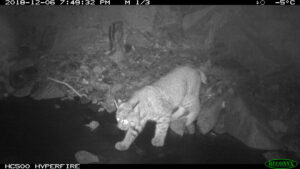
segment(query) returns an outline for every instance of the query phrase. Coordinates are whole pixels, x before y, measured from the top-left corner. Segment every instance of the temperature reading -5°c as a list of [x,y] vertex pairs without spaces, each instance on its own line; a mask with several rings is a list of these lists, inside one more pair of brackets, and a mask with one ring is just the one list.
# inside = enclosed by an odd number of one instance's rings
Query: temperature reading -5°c
[[280,0],[276,2],[275,3],[275,4],[284,5],[296,5],[296,0]]

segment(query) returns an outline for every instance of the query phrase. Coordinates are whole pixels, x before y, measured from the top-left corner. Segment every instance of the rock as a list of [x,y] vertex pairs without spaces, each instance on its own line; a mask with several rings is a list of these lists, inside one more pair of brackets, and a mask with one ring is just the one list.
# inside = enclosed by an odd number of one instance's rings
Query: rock
[[88,82],[84,77],[82,80],[82,84],[87,85],[89,84],[89,80]]
[[98,129],[99,123],[100,122],[95,121],[91,121],[90,123],[85,125],[87,127],[92,131],[94,131],[97,127]]
[[106,110],[102,107],[101,106],[98,110],[98,112],[104,112]]
[[100,74],[106,69],[99,67],[101,66],[96,66],[93,68],[93,72],[99,74]]
[[108,89],[109,89],[110,85],[106,83],[100,83],[92,81],[91,80],[91,85],[98,91],[104,91]]
[[34,83],[29,83],[31,84],[27,84],[25,87],[15,90],[12,94],[13,96],[18,97],[25,97],[31,94],[31,91],[34,85]]
[[86,151],[82,150],[78,152],[75,155],[75,157],[78,163],[80,164],[84,164],[99,163],[99,159],[98,156],[95,155]]
[[218,92],[218,97],[215,97],[218,99],[212,99],[214,100],[205,103],[202,107],[203,107],[199,114],[197,118],[197,125],[198,129],[202,134],[206,134],[216,127],[217,126],[219,131],[223,130],[218,128],[223,125],[221,124],[223,123],[219,122],[222,117],[223,119],[223,116],[220,116],[220,115],[222,111],[226,106],[226,101],[234,92],[231,90],[229,89],[221,95],[220,96]]
[[246,145],[250,147],[258,149],[271,150],[277,150],[282,149],[282,144],[279,139],[280,139],[277,134],[273,132],[271,128],[267,124],[268,112],[261,107],[254,103],[250,106],[244,102],[244,100],[240,97],[235,96],[232,100],[228,102],[227,108],[222,121],[218,121],[218,123],[223,123],[222,125],[225,132],[240,140]]
[[58,87],[57,86],[55,83],[47,83],[45,84],[41,84],[37,87],[32,91],[31,96],[32,98],[37,100],[48,99],[57,98],[61,98],[65,96],[65,92]]
[[116,84],[114,84],[111,88],[111,93],[114,94],[120,90],[122,89],[123,85],[118,83]]
[[86,97],[81,97],[80,100],[81,105],[82,104],[86,104],[90,102],[90,99]]
[[95,98],[92,99],[92,104],[97,104],[98,102],[99,101]]
[[62,107],[60,105],[56,104],[54,106],[55,109],[60,109]]
[[221,111],[222,108],[223,110],[223,105],[222,103],[224,102],[222,98],[220,98],[212,105],[208,107],[206,107],[202,110],[200,112],[197,119],[197,125],[199,130],[202,134],[206,134],[214,128],[216,124],[218,119],[219,119],[219,115]]
[[85,65],[81,65],[80,68],[82,71],[88,74],[89,74],[89,67]]

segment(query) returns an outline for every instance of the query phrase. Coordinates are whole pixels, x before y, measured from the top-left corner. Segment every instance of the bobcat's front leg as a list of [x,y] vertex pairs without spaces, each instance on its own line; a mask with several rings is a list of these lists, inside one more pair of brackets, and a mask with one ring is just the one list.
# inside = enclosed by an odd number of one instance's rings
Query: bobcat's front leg
[[146,123],[146,122],[147,121],[143,120],[138,124],[137,124],[134,126],[130,127],[127,131],[125,138],[124,137],[123,141],[118,142],[115,144],[115,148],[120,151],[124,151],[127,150],[134,141],[139,134],[143,129]]
[[164,144],[167,133],[169,126],[170,118],[164,118],[157,122],[155,131],[155,135],[151,142],[153,146],[160,147],[164,146]]
[[137,137],[138,133],[134,131],[134,129],[133,128],[129,128],[126,133],[126,134],[125,138],[121,141],[120,141],[115,144],[115,148],[120,151],[124,151],[128,149],[135,139]]

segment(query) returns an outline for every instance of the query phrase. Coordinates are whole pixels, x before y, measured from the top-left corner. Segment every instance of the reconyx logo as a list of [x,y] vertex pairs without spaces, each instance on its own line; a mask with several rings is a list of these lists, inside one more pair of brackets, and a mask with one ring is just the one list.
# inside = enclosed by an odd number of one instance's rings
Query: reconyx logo
[[270,160],[267,160],[269,161],[265,162],[265,166],[272,169],[291,169],[296,167],[297,166],[297,162],[295,160],[287,159],[274,159]]

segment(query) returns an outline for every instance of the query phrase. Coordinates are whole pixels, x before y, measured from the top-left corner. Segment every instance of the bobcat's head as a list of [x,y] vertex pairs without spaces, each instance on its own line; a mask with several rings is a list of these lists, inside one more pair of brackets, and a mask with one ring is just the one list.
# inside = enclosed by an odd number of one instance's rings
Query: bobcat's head
[[125,131],[129,129],[131,126],[135,126],[138,122],[139,117],[137,112],[135,112],[135,108],[138,104],[138,102],[133,105],[128,102],[118,103],[118,104],[115,102],[117,108],[116,115],[116,119],[118,123],[118,128]]

